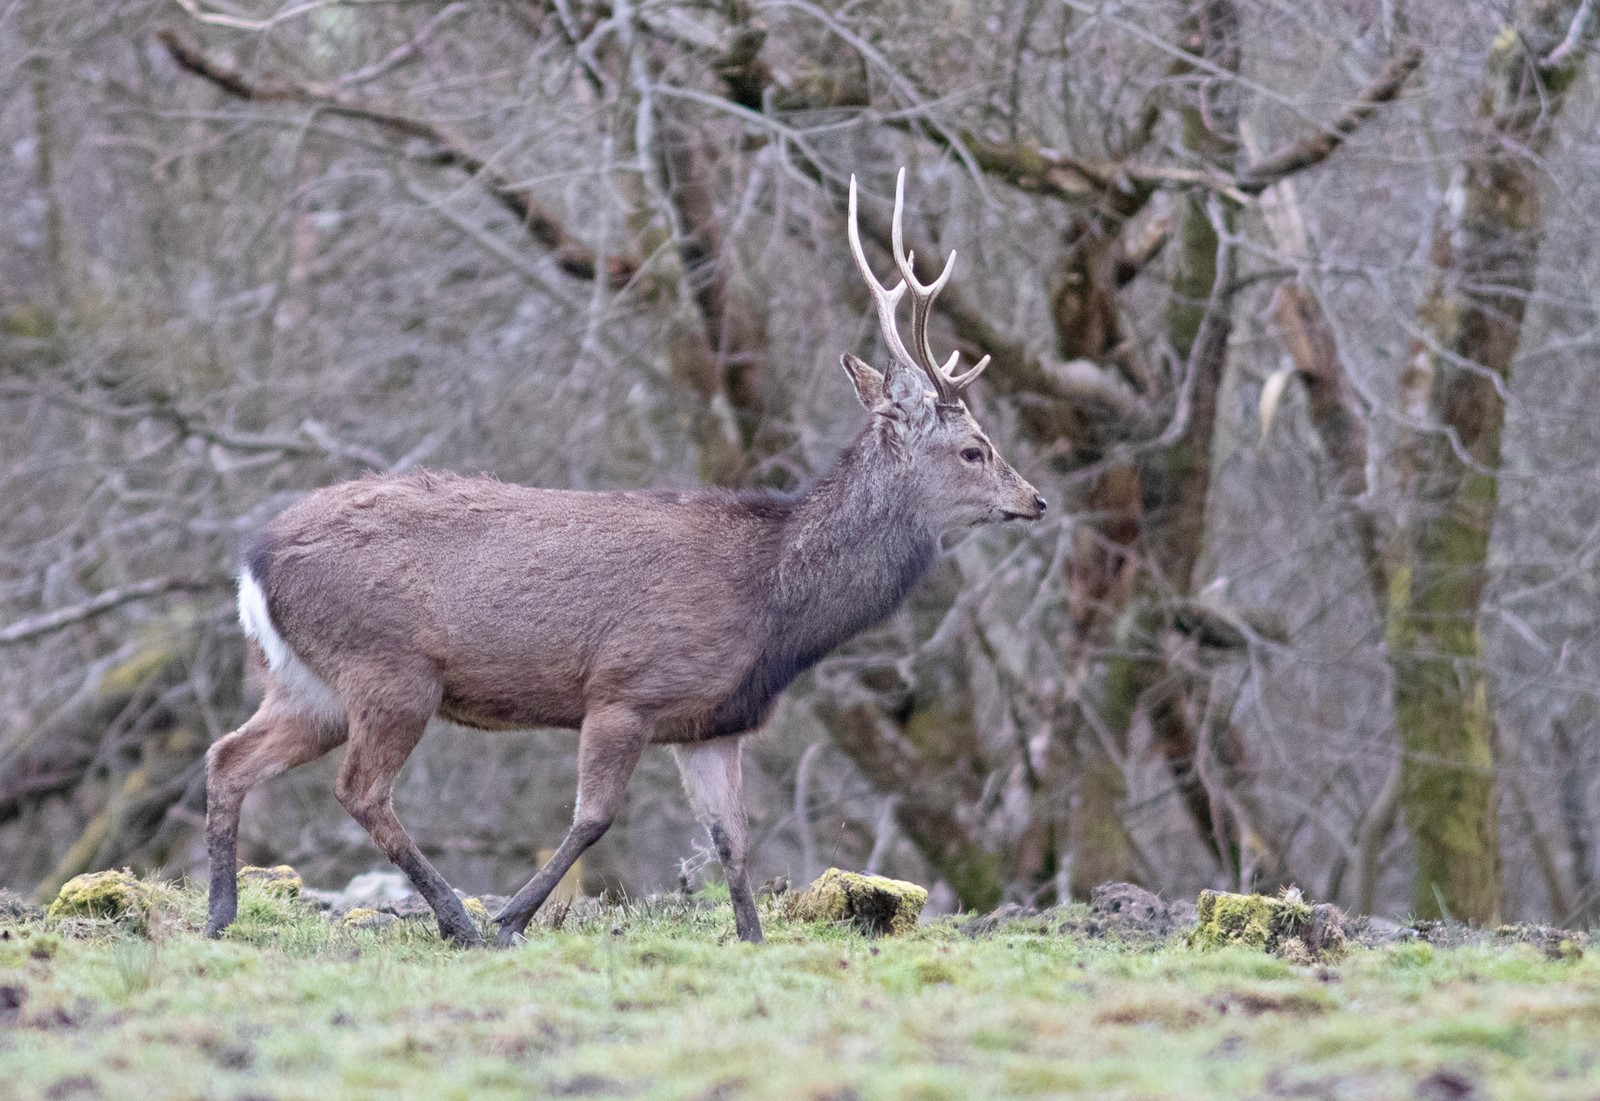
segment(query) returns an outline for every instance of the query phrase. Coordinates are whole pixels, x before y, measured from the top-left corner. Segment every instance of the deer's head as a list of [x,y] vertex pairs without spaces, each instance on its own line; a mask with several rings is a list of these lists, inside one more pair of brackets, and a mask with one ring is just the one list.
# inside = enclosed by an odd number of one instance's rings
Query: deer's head
[[[853,257],[872,294],[891,363],[883,374],[847,352],[841,359],[861,402],[873,416],[875,437],[885,453],[901,466],[935,528],[949,528],[1012,520],[1038,520],[1046,508],[1045,499],[998,453],[971,413],[961,395],[990,363],[987,355],[964,373],[956,374],[960,351],[953,351],[942,365],[935,360],[926,332],[932,304],[951,276],[955,254],[950,255],[940,276],[924,286],[914,274],[911,255],[904,248],[902,223],[905,170],[901,169],[897,180],[892,229],[892,252],[901,280],[892,290],[877,281],[865,256],[859,236],[855,178],[850,181],[848,231]],[[899,333],[895,310],[909,288],[913,308],[910,347]]]

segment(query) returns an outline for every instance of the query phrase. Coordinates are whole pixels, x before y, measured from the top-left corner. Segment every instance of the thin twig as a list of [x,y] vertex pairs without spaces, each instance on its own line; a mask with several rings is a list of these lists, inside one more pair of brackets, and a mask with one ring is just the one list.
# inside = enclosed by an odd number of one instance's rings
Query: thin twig
[[1593,0],[1584,0],[1575,14],[1562,41],[1539,62],[1539,68],[1546,70],[1557,68],[1566,63],[1581,46],[1584,38],[1588,36],[1589,26],[1593,13]]

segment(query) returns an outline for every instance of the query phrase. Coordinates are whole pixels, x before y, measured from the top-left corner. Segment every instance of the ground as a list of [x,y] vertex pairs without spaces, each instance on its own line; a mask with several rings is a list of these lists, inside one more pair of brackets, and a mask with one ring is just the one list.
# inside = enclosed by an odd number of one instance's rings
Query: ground
[[402,919],[365,929],[327,920],[307,902],[246,883],[239,922],[220,942],[200,937],[203,897],[171,887],[151,891],[144,922],[49,918],[0,905],[0,1097],[15,1098],[243,1099],[592,1097],[845,1099],[1076,1096],[1119,1098],[1593,1098],[1600,1095],[1600,956],[1564,940],[1437,947],[1415,938],[1348,950],[1334,962],[1300,965],[1247,947],[1197,951],[1181,933],[1151,936],[1080,908],[1009,920],[927,922],[905,937],[874,939],[842,927],[786,919],[783,899],[763,901],[767,945],[738,944],[726,902],[712,897],[571,910],[556,929],[531,926],[528,942],[510,951],[449,949],[425,921]]

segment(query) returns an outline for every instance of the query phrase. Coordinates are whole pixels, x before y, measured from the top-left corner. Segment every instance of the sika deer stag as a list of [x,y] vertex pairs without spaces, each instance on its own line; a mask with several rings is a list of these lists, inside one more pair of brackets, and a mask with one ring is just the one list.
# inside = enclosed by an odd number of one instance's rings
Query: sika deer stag
[[[371,477],[316,491],[279,515],[249,548],[239,587],[240,617],[267,666],[265,699],[251,718],[208,751],[209,934],[216,935],[236,917],[236,841],[241,802],[252,786],[348,743],[335,788],[338,800],[432,905],[443,936],[462,945],[480,942],[467,910],[397,820],[390,798],[396,776],[434,715],[486,730],[555,726],[578,729],[579,781],[574,821],[554,856],[496,917],[501,945],[512,943],[575,860],[609,828],[642,751],[653,742],[671,745],[696,816],[707,826],[725,871],[740,939],[759,942],[762,934],[749,882],[740,764],[741,738],[762,725],[779,691],[838,644],[889,615],[931,563],[941,531],[1043,514],[1046,502],[996,451],[961,399],[989,359],[956,376],[957,353],[939,365],[928,346],[928,314],[952,267],[930,285],[918,283],[902,243],[903,170],[896,191],[892,241],[901,283],[889,290],[875,279],[860,245],[851,179],[848,241],[874,300],[890,362],[884,375],[847,353],[841,359],[870,420],[829,470],[800,492],[567,492],[440,474]],[[897,330],[896,307],[909,288],[913,308],[909,348]]]

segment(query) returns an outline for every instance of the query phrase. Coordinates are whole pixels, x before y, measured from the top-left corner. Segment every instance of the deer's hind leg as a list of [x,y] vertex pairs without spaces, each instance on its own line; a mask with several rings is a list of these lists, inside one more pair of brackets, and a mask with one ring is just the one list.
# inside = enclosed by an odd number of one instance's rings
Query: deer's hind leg
[[745,942],[760,943],[763,937],[748,877],[748,827],[742,792],[742,737],[731,736],[691,745],[674,746],[673,750],[691,806],[698,820],[706,827],[723,867],[734,912],[737,935]]
[[313,711],[296,709],[270,692],[268,698],[243,726],[214,743],[206,754],[207,798],[206,834],[210,871],[207,936],[215,937],[234,920],[237,912],[237,836],[242,802],[248,791],[263,781],[324,755],[346,738],[344,720]]
[[[383,690],[354,694],[350,701],[351,716],[349,746],[336,781],[335,793],[339,802],[368,833],[384,853],[407,876],[435,913],[442,937],[465,947],[483,943],[476,925],[447,882],[422,853],[396,816],[392,804],[393,782],[422,735],[439,702],[438,684],[419,678],[411,683],[391,673]],[[409,683],[417,690],[407,692],[402,686]]]

